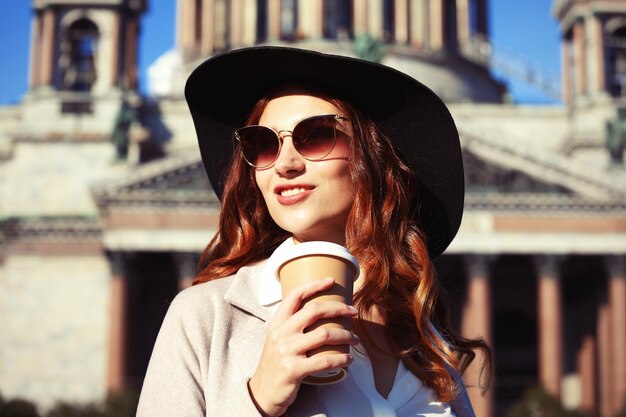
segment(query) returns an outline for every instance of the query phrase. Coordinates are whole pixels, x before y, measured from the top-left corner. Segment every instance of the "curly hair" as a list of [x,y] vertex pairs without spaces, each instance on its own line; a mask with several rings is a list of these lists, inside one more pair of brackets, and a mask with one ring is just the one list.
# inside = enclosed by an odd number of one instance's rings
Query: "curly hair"
[[[444,290],[437,279],[423,234],[419,229],[413,215],[418,189],[415,175],[398,154],[391,140],[366,116],[348,103],[318,91],[305,89],[308,93],[333,103],[352,122],[353,132],[349,159],[351,179],[355,189],[355,197],[348,218],[345,232],[347,249],[357,258],[367,279],[354,295],[354,303],[361,316],[375,306],[382,311],[386,331],[395,355],[428,386],[436,391],[441,401],[449,401],[455,397],[458,389],[450,367],[463,373],[475,357],[475,349],[485,352],[485,368],[491,369],[490,349],[482,339],[468,339],[461,337],[452,330],[448,318],[448,307],[442,300]],[[270,215],[254,179],[254,170],[244,160],[237,147],[225,178],[218,231],[201,256],[196,284],[232,275],[243,266],[266,258],[291,234],[276,225]],[[250,114],[247,124],[256,124],[272,95],[268,95],[257,102]]]

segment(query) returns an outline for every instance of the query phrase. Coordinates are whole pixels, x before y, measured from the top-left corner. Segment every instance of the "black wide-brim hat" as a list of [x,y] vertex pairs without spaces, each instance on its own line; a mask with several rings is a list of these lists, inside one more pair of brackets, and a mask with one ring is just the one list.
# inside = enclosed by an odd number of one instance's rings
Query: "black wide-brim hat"
[[285,84],[300,84],[319,87],[322,91],[349,103],[373,120],[392,141],[403,160],[415,173],[421,184],[416,184],[418,199],[415,203],[415,219],[425,235],[430,257],[434,258],[445,250],[458,231],[462,217],[464,197],[464,175],[458,133],[450,113],[439,97],[428,88],[413,78],[390,67],[364,60],[286,47],[261,46],[234,50],[207,59],[193,71],[186,83],[185,94],[195,125],[203,163],[215,193],[221,199],[224,177],[233,153],[232,131],[244,125],[249,113],[258,100],[268,93]]

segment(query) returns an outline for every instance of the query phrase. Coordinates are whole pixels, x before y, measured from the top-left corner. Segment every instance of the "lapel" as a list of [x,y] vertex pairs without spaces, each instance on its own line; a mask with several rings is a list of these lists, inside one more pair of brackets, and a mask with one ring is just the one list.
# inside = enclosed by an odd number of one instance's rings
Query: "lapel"
[[267,261],[265,260],[254,264],[240,268],[233,278],[233,282],[225,293],[224,297],[225,301],[237,308],[246,312],[256,317],[265,322],[271,320],[272,308],[261,306],[258,301],[258,288],[259,282],[258,275]]
[[[259,305],[258,299],[258,289],[259,281],[258,276],[267,261],[262,261],[252,265],[243,267],[234,275],[232,283],[225,293],[224,297],[225,301],[237,308],[267,323],[272,318],[272,308]],[[315,386],[302,384],[299,389],[295,402],[290,406],[285,416],[288,417],[325,417],[326,415],[319,392]]]

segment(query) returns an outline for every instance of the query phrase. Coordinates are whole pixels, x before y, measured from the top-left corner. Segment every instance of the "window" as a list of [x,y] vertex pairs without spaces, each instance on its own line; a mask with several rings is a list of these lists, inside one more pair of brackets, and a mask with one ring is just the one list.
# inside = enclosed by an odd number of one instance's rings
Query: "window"
[[616,97],[626,96],[626,25],[616,29],[605,37],[606,51],[606,55],[607,87],[610,94]]
[[68,27],[63,36],[59,63],[62,89],[81,92],[89,92],[97,78],[95,63],[96,59],[99,34],[98,30],[94,23],[87,19],[82,19],[78,20]]
[[323,17],[323,37],[331,39],[340,39],[352,38],[353,34],[353,27],[352,18],[353,12],[352,0],[324,0]]

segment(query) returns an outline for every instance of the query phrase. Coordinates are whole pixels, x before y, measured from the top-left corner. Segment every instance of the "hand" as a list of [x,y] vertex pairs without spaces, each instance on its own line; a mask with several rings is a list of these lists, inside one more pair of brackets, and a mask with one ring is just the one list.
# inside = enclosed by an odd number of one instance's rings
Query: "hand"
[[269,323],[265,342],[259,364],[249,383],[250,393],[259,411],[268,416],[281,416],[295,400],[300,385],[305,376],[325,370],[348,366],[353,360],[349,354],[336,354],[318,355],[308,358],[306,352],[323,345],[349,344],[353,345],[359,342],[357,337],[346,329],[320,327],[305,334],[304,330],[321,318],[353,317],[358,313],[355,307],[339,302],[309,302],[300,310],[302,302],[316,293],[330,288],[335,281],[331,277],[307,282],[293,289],[283,300],[273,319]]

